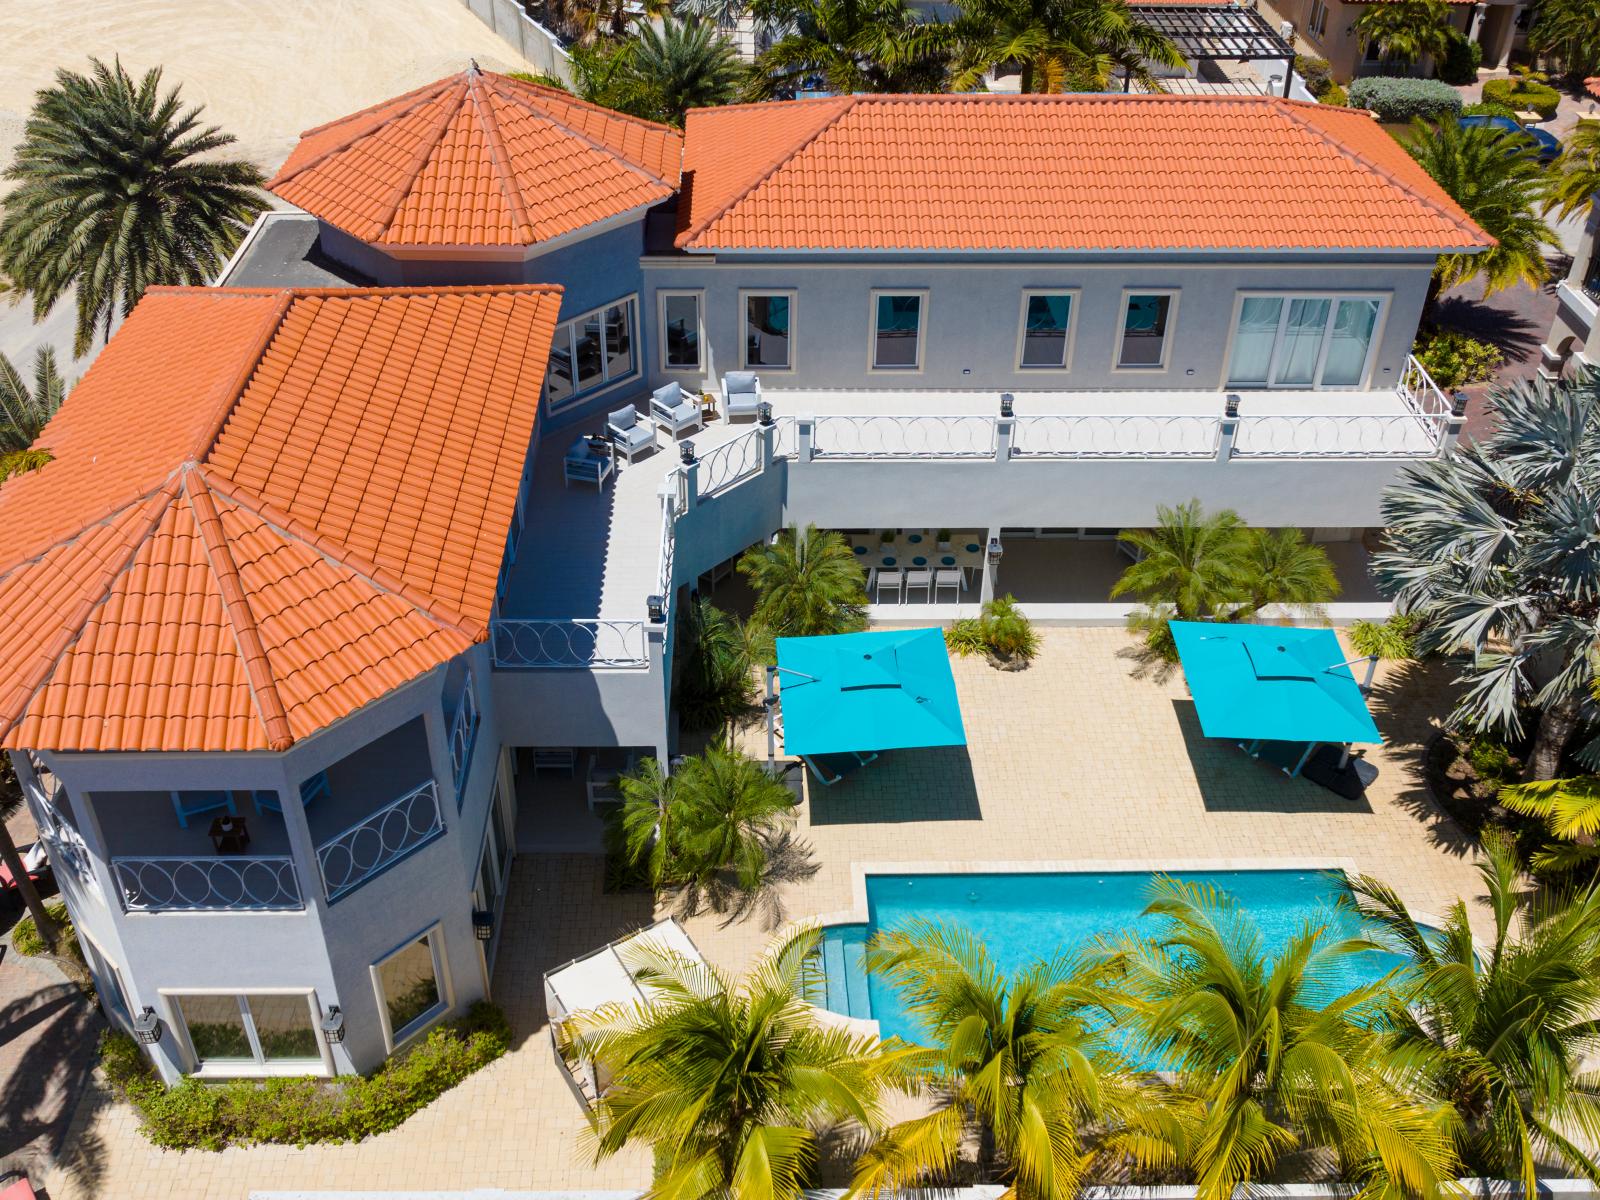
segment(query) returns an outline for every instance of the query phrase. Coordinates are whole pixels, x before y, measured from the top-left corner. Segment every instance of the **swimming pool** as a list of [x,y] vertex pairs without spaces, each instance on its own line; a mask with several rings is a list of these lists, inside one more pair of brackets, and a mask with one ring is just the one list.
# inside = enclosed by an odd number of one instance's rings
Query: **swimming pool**
[[[1155,919],[1141,918],[1155,873],[936,874],[869,875],[866,880],[869,923],[829,926],[824,930],[821,950],[825,989],[822,1006],[847,1016],[876,1019],[883,1035],[922,1042],[921,1025],[901,1009],[895,988],[863,971],[862,958],[868,938],[878,929],[893,929],[917,919],[964,925],[981,937],[1000,971],[1008,974],[1038,959],[1081,947],[1097,936],[1134,929],[1151,934],[1159,929]],[[1259,926],[1267,953],[1274,953],[1311,918],[1344,935],[1360,933],[1360,920],[1338,902],[1349,894],[1342,873],[1308,870],[1173,872],[1176,878],[1210,885],[1233,895]],[[1397,956],[1374,952],[1350,959],[1340,991],[1380,977],[1400,962]]]

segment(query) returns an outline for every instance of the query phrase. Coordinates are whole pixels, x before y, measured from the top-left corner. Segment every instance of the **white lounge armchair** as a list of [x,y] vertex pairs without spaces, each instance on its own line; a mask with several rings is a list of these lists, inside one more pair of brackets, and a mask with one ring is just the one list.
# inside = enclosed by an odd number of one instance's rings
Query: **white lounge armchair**
[[686,430],[703,427],[703,412],[695,397],[685,392],[676,381],[657,389],[652,393],[650,407],[652,420],[674,438]]
[[758,376],[750,372],[729,372],[724,375],[722,381],[722,403],[724,419],[731,421],[737,417],[757,418],[761,397],[761,388]]
[[655,430],[640,418],[637,410],[632,404],[608,414],[606,430],[617,452],[631,464],[636,454],[656,449]]

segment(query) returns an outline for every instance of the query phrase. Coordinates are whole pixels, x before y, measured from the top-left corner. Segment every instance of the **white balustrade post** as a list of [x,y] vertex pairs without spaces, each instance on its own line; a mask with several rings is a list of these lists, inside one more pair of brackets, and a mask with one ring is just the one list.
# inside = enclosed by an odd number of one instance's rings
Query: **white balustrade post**
[[1444,421],[1439,441],[1439,453],[1441,457],[1449,455],[1457,443],[1465,424],[1465,415],[1468,399],[1465,391],[1457,391],[1452,395],[1450,412]]
[[764,474],[772,468],[775,457],[776,431],[777,427],[769,403],[763,402],[759,412],[757,431],[760,442],[760,470]]
[[1218,462],[1227,463],[1232,457],[1238,429],[1240,398],[1235,394],[1229,394],[1226,399],[1224,414],[1220,422],[1216,458]]
[[682,496],[683,512],[692,509],[698,504],[700,495],[699,471],[700,463],[695,451],[693,441],[687,439],[679,444],[680,464],[678,469],[683,479]]
[[1002,394],[1000,398],[999,416],[994,426],[994,457],[996,462],[1005,463],[1010,459],[1014,436],[1014,395],[1008,392]]
[[814,453],[815,416],[801,416],[796,418],[796,426],[797,448],[796,460],[800,463],[808,463],[812,461]]

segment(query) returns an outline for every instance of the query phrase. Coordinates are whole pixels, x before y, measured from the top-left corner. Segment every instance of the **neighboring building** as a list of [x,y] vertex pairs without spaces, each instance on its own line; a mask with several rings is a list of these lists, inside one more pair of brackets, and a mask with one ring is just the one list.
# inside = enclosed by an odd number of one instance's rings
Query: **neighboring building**
[[1597,252],[1597,241],[1600,237],[1600,210],[1590,204],[1582,235],[1565,278],[1558,283],[1556,293],[1558,304],[1549,334],[1541,348],[1540,374],[1549,379],[1557,379],[1570,370],[1593,370],[1600,362],[1600,256]]
[[[1437,255],[1481,250],[1489,240],[1365,114],[1266,97],[994,96],[847,97],[695,111],[683,133],[618,116],[551,91],[472,71],[309,133],[272,185],[307,213],[264,216],[214,289],[157,289],[141,302],[42,436],[55,461],[2,487],[0,746],[12,753],[113,1021],[159,1023],[152,1055],[165,1076],[360,1071],[489,989],[523,782],[541,769],[576,772],[602,800],[611,768],[674,749],[672,617],[691,587],[713,587],[730,558],[791,522],[856,531],[907,530],[957,578],[902,608],[887,566],[875,580],[878,617],[945,619],[1005,588],[1040,619],[1120,621],[1106,594],[1121,560],[1114,534],[1192,496],[1259,525],[1310,528],[1358,591],[1381,490],[1406,463],[1446,453],[1461,419],[1408,354]],[[757,372],[770,411],[752,426],[720,421],[593,484],[567,485],[562,460],[580,435],[669,382],[713,393],[736,371]],[[249,845],[210,823],[231,809],[246,821]],[[1339,616],[1382,612],[1372,596]]]
[[[1363,75],[1408,73],[1384,62],[1375,47],[1364,46],[1352,29],[1366,3],[1384,3],[1388,0],[1259,0],[1258,10],[1287,36],[1291,33],[1298,52],[1327,60],[1336,78],[1344,82]],[[1523,46],[1533,5],[1510,0],[1448,0],[1451,12],[1450,24],[1470,40],[1482,45],[1482,70],[1505,69],[1513,52]]]

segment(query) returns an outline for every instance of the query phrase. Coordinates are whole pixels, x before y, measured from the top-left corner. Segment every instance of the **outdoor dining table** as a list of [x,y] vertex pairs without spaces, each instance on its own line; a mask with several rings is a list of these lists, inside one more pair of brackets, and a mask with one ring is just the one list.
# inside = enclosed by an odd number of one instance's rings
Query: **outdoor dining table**
[[954,532],[947,549],[939,548],[935,531],[926,530],[904,530],[889,542],[883,542],[877,534],[852,537],[852,550],[865,568],[936,569],[958,568],[963,572],[963,588],[971,587],[972,574],[983,566],[983,547],[978,535],[969,531]]

